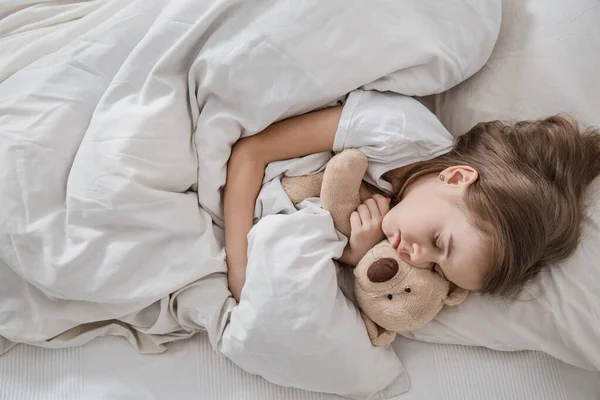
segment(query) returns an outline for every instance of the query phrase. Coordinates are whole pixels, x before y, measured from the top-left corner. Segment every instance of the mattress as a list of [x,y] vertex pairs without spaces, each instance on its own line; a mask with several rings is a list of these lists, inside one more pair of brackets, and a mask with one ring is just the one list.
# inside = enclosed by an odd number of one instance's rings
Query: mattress
[[[0,358],[0,399],[21,400],[96,400],[105,399],[116,400],[135,399],[154,400],[165,399],[190,400],[194,399],[237,400],[338,400],[342,397],[275,386],[256,376],[248,374],[212,350],[207,335],[199,334],[191,339],[175,343],[165,353],[158,355],[140,355],[123,339],[111,337],[100,338],[81,347],[54,350],[22,345]],[[411,382],[411,390],[397,400],[437,399],[452,400],[486,399],[519,400],[585,400],[600,399],[600,373],[578,369],[539,352],[498,352],[482,348],[433,344],[401,338],[395,342],[395,348],[407,368]]]

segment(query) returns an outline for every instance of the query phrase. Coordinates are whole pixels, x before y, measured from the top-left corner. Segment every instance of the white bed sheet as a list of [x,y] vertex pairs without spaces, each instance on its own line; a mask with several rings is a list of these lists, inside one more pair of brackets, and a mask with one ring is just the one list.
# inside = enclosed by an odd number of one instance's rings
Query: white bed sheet
[[[156,400],[168,399],[187,400],[198,399],[219,400],[338,400],[342,397],[275,386],[256,376],[249,375],[213,350],[206,335],[201,333],[191,339],[174,343],[166,353],[155,355],[140,355],[123,339],[107,337],[95,340],[82,347],[54,350],[22,345],[0,358],[0,399],[21,400],[43,399],[48,400],[118,400],[133,399]],[[492,400],[587,400],[600,399],[600,373],[578,369],[539,352],[498,352],[482,348],[432,344],[400,338],[395,345],[409,373],[412,384],[411,391],[396,398],[402,400],[432,399],[455,400],[483,399]]]

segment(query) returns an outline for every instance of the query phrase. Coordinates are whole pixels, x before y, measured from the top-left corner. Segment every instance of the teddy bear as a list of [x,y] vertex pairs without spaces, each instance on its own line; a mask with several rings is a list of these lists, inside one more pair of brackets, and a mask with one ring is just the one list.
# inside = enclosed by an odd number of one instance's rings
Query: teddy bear
[[[464,301],[469,292],[456,286],[437,273],[427,269],[414,267],[401,259],[389,241],[384,240],[372,248],[354,267],[354,295],[369,337],[373,345],[385,345],[391,343],[399,332],[415,330],[433,319],[445,305],[454,306]],[[350,215],[362,202],[380,191],[363,180],[368,167],[367,157],[357,149],[347,149],[333,157],[328,163],[324,171],[314,175],[291,177],[284,177],[281,182],[284,189],[291,201],[296,204],[309,197],[320,197],[323,209],[329,211],[337,230],[346,236],[350,236]]]

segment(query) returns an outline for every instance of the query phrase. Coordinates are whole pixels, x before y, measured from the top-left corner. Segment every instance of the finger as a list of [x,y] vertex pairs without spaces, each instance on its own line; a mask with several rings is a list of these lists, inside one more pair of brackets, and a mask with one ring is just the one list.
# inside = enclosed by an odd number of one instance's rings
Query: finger
[[366,205],[369,211],[371,218],[374,219],[381,217],[381,216],[378,204],[375,198],[371,198],[366,200],[364,204]]
[[379,194],[375,194],[371,197],[377,202],[381,201],[379,200],[384,200],[388,201],[388,198],[385,197]]
[[357,209],[359,215],[361,220],[362,226],[370,221],[371,217],[369,209],[365,204],[361,204]]
[[359,215],[357,211],[355,211],[351,213],[350,220],[351,228],[351,232],[354,232],[360,229],[362,226],[361,220]]
[[376,201],[379,212],[382,217],[389,212],[390,208],[390,200],[380,195],[376,195],[375,194],[374,199]]

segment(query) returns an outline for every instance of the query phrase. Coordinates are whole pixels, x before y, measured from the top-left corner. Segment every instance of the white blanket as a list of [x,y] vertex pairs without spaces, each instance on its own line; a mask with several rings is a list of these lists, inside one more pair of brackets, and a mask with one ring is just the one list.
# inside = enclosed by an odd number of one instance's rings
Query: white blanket
[[[218,0],[13,1],[0,5],[0,294],[0,354],[17,341],[52,347],[74,346],[100,335],[124,335],[142,352],[164,351],[164,344],[206,329],[213,345],[219,341],[234,303],[227,288],[223,246],[221,195],[230,147],[241,136],[254,134],[276,120],[326,106],[359,86],[417,96],[440,92],[469,77],[485,63],[499,27],[495,1],[395,0],[362,1],[334,0],[270,0],[252,1]],[[318,170],[328,158],[324,154],[302,160],[295,173]],[[290,164],[280,163],[271,168],[268,180],[287,169]]]

